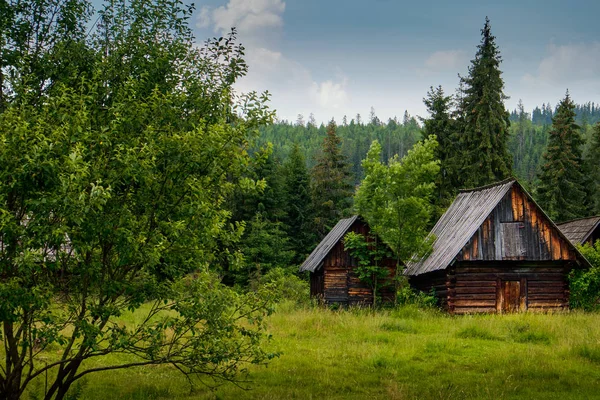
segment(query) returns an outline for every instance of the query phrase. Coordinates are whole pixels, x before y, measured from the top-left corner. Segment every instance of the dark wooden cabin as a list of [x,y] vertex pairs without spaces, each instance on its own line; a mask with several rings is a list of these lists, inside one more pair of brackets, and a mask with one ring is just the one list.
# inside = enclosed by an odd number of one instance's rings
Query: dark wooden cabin
[[563,234],[574,244],[583,244],[585,243],[592,244],[600,239],[600,216],[593,216],[595,217],[582,218],[558,224],[557,225]]
[[[373,304],[373,293],[369,285],[359,279],[355,272],[357,261],[344,249],[343,238],[346,233],[355,232],[367,236],[370,231],[369,225],[357,216],[340,220],[308,257],[300,267],[300,271],[310,271],[310,292],[312,297],[320,298],[327,304],[337,303],[342,305]],[[391,258],[382,261],[390,271],[388,283],[380,291],[381,301],[395,301],[395,286],[392,282],[396,272],[396,261]]]
[[442,306],[452,314],[479,313],[498,313],[530,310],[537,311],[568,310],[569,298],[568,275],[573,268],[588,268],[589,263],[563,234],[516,180],[509,180],[471,190],[463,190],[433,228],[431,233],[435,238],[433,250],[429,256],[408,263],[405,273],[414,287],[424,291],[434,290]]

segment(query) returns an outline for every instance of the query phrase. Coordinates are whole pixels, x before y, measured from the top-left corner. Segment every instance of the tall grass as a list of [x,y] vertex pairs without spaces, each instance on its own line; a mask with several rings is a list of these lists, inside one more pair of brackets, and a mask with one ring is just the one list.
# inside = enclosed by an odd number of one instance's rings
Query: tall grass
[[268,321],[273,338],[268,347],[282,355],[266,367],[252,366],[247,391],[229,383],[214,389],[199,384],[192,389],[187,381],[173,369],[165,366],[149,367],[91,375],[79,389],[81,399],[324,399],[372,399],[537,398],[542,399],[597,398],[600,394],[600,315],[574,312],[566,314],[532,314],[467,316],[453,317],[439,312],[408,306],[390,310],[372,311],[368,309],[333,310],[308,306],[301,308],[282,303]]

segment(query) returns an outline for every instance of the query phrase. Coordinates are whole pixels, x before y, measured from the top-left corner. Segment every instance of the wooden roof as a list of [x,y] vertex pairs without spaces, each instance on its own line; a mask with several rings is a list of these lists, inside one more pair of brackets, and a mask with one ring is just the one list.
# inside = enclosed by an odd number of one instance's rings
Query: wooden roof
[[600,225],[600,216],[593,216],[595,217],[582,218],[562,223],[556,225],[567,238],[570,241],[574,244],[581,244],[587,241],[596,228]]
[[470,190],[461,191],[449,208],[438,221],[430,233],[435,239],[432,252],[426,257],[408,262],[405,275],[418,275],[446,268],[458,254],[496,206],[508,192],[516,180],[512,179],[495,184]]
[[347,232],[354,222],[359,218],[356,214],[355,216],[345,219],[340,220],[318,245],[300,267],[300,271],[307,271],[314,272],[322,266],[322,262],[331,250]]
[[[449,266],[490,214],[514,185],[518,185],[525,194],[546,217],[552,226],[562,238],[568,240],[519,183],[514,179],[508,179],[497,183],[478,188],[467,190],[461,190],[455,200],[432,229],[430,236],[435,237],[432,251],[429,255],[419,259],[412,259],[408,264],[404,274],[412,276],[445,269]],[[578,250],[574,248],[575,253],[587,266],[588,263]]]

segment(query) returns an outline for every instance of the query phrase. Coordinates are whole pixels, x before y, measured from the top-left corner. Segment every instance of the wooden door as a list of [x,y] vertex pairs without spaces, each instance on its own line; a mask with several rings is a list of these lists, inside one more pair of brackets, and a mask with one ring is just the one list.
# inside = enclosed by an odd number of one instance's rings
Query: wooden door
[[501,313],[512,313],[526,310],[526,287],[527,283],[525,279],[519,280],[502,280],[499,282],[497,294],[497,311]]

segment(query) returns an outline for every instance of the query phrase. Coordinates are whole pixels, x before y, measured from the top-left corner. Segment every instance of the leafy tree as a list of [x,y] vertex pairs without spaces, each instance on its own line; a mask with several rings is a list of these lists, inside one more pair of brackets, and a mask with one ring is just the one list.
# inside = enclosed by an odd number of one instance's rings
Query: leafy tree
[[373,294],[372,304],[375,308],[378,302],[378,296],[381,289],[390,284],[390,271],[385,265],[380,264],[384,260],[394,256],[388,246],[380,242],[377,236],[369,235],[366,237],[361,234],[354,232],[348,232],[344,237],[343,243],[345,248],[349,250],[351,255],[358,260],[358,265],[355,270],[355,272],[360,280],[368,284]]
[[402,261],[407,261],[416,253],[423,253],[427,251],[430,243],[427,239],[429,217],[432,211],[431,200],[435,190],[435,181],[439,173],[439,162],[434,155],[438,145],[434,135],[417,144],[402,159],[395,157],[386,165],[380,161],[381,147],[377,141],[373,142],[363,165],[366,175],[356,193],[354,201],[357,212],[366,219],[373,232],[392,248],[397,258],[399,266]]
[[315,245],[317,239],[314,230],[314,211],[310,191],[310,178],[304,157],[298,144],[295,144],[286,163],[284,164],[286,207],[287,213],[286,224],[287,232],[290,242],[290,247],[294,252],[293,263],[298,264],[302,262]]
[[435,135],[439,145],[436,147],[435,158],[440,160],[440,173],[436,181],[437,191],[434,201],[439,209],[437,215],[441,215],[442,209],[447,208],[455,196],[456,184],[458,180],[457,171],[457,165],[459,156],[456,144],[455,123],[451,116],[452,96],[446,96],[441,86],[435,88],[431,87],[424,102],[430,115],[429,119],[423,119],[424,127],[422,133],[424,138]]
[[338,220],[348,212],[351,205],[352,187],[350,183],[350,176],[349,166],[340,148],[341,140],[336,134],[336,124],[333,120],[328,124],[326,136],[323,141],[322,154],[317,158],[317,163],[312,171],[312,194],[315,213],[315,223],[317,232],[322,239]]
[[[235,380],[242,362],[262,362],[271,357],[259,347],[263,337],[262,317],[270,310],[262,292],[240,295],[221,285],[215,275],[222,261],[239,262],[240,253],[224,251],[223,244],[239,241],[243,225],[231,223],[231,213],[225,206],[235,186],[257,186],[240,176],[248,161],[248,147],[257,126],[272,121],[272,114],[264,105],[268,97],[251,93],[234,102],[233,82],[248,69],[241,57],[244,49],[235,44],[235,35],[209,41],[202,49],[196,49],[187,23],[192,11],[177,1],[157,0],[153,2],[110,2],[103,11],[81,54],[92,54],[90,68],[44,82],[52,87],[40,97],[38,81],[24,81],[18,92],[26,95],[10,98],[0,116],[0,275],[0,337],[5,351],[0,370],[0,398],[17,399],[35,378],[49,376],[45,399],[64,399],[73,382],[93,372],[141,365],[172,364],[184,373]],[[124,310],[137,311],[142,318],[138,325],[123,325],[117,321]],[[114,359],[103,365],[87,361],[113,353],[128,354],[127,363]],[[80,26],[91,26],[82,11],[71,9],[73,21]],[[51,29],[49,20],[41,17],[12,23],[39,23],[39,29]],[[28,76],[30,67],[22,67],[13,76]]]
[[510,177],[512,162],[507,150],[507,144],[509,137],[509,114],[504,105],[503,101],[508,98],[503,94],[504,84],[499,67],[501,60],[500,52],[491,31],[490,20],[486,17],[485,25],[481,31],[482,37],[477,53],[471,63],[467,77],[462,77],[461,81],[464,86],[464,97],[460,100],[461,115],[459,128],[462,166],[458,177],[460,187],[474,187],[484,185]]
[[564,221],[585,216],[587,204],[584,182],[585,177],[581,169],[582,165],[582,149],[583,141],[579,128],[575,122],[574,105],[567,90],[565,98],[560,102],[552,121],[552,127],[549,133],[549,140],[546,152],[543,157],[544,163],[539,177],[540,183],[538,190],[538,199],[543,209],[556,221]]
[[86,22],[93,11],[88,0],[33,0],[29,1],[9,0],[1,3],[0,9],[0,112],[4,109],[9,102],[16,101],[27,95],[29,101],[38,100],[52,89],[56,82],[72,85],[78,83],[78,78],[89,76],[94,55],[86,46],[85,39],[88,29]]

